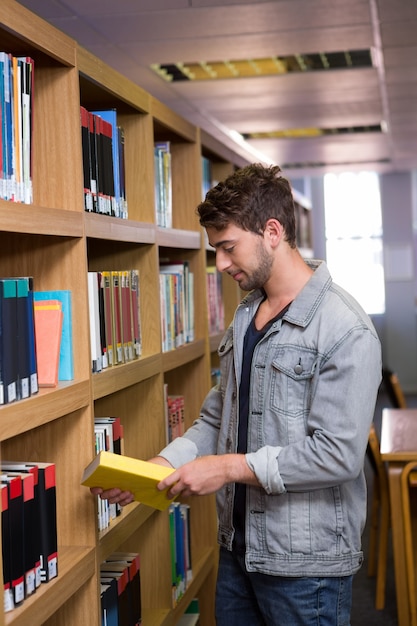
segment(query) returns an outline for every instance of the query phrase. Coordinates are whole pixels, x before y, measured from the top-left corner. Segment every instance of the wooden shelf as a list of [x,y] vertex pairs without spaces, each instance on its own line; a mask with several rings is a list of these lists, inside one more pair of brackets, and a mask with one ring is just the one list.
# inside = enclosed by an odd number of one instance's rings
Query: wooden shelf
[[11,208],[10,202],[4,200],[0,200],[0,216],[1,230],[10,232],[32,234],[82,238],[84,233],[83,214],[79,212],[41,207],[38,206],[14,203]]
[[164,372],[176,369],[184,365],[204,356],[206,348],[204,340],[198,340],[188,344],[187,344],[176,349],[162,354],[162,367]]
[[154,225],[150,224],[106,216],[98,215],[94,213],[84,213],[85,229],[85,233],[87,237],[107,240],[110,241],[121,241],[142,244],[154,244],[156,240],[156,230]]
[[193,249],[195,250],[199,250],[201,246],[201,236],[200,232],[175,229],[162,228],[158,227],[156,235],[156,242],[160,247],[181,248],[189,250]]
[[19,401],[0,407],[0,418],[1,422],[0,435],[0,441],[4,441],[23,433],[53,421],[82,408],[89,406],[91,400],[90,393],[90,385],[89,380],[82,381],[60,382],[57,388],[41,388],[39,392],[27,399]]
[[132,362],[115,366],[93,375],[93,395],[95,400],[116,392],[156,375],[161,371],[161,354],[154,355],[140,358]]

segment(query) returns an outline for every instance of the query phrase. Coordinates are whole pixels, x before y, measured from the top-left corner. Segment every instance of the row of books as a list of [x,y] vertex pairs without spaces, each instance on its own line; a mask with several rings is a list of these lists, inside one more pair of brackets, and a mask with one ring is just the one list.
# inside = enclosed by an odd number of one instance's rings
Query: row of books
[[89,111],[84,107],[80,106],[84,183],[84,207],[86,211],[99,213],[127,219],[128,215],[128,210],[125,186],[125,137],[123,128],[118,124],[116,109]]
[[185,612],[179,620],[178,622],[178,626],[197,626],[200,622],[199,618],[200,614],[199,602],[198,598],[194,598],[190,603]]
[[72,326],[72,296],[70,290],[49,290],[45,291],[34,291],[35,350],[36,354],[38,381],[40,387],[55,387],[59,381],[69,381],[74,379],[73,339]]
[[140,293],[139,270],[134,270],[91,272],[88,273],[88,288],[91,346],[92,371],[96,373],[111,366],[131,361],[140,357],[142,350],[142,341],[140,315]]
[[175,607],[184,594],[192,579],[192,563],[191,546],[190,523],[190,506],[184,503],[172,502],[169,507],[169,521],[170,541],[171,563],[172,591],[172,605]]
[[42,583],[46,583],[58,575],[57,521],[56,516],[56,490],[55,467],[53,463],[1,461],[1,519],[4,602],[5,611],[9,611],[19,605],[36,591]]
[[168,228],[172,228],[172,178],[171,151],[170,141],[164,142],[155,142],[154,147],[154,163],[155,185],[155,204],[156,224],[161,227]]
[[32,202],[32,129],[34,62],[30,57],[17,57],[3,51],[0,55],[0,186],[0,198],[29,204]]
[[224,312],[224,305],[222,293],[222,276],[215,266],[207,266],[206,272],[208,303],[208,312],[209,334],[215,334],[224,331],[225,327]]
[[25,277],[8,277],[0,278],[0,404],[8,404],[14,401],[27,398],[37,393],[41,386],[55,386],[59,380],[73,380],[71,292],[67,290],[35,291],[33,277]]
[[162,351],[166,352],[179,347],[194,340],[194,276],[190,269],[187,261],[180,262],[161,262],[159,276],[160,288],[161,321],[162,343]]
[[[103,450],[119,455],[123,454],[124,446],[124,430],[120,418],[116,417],[94,417],[95,451],[97,455]],[[122,513],[122,508],[98,497],[98,505],[97,509],[98,513],[98,530],[101,531],[110,526],[111,522],[117,518]]]
[[101,626],[138,626],[142,623],[140,563],[140,554],[133,552],[113,552],[100,567]]
[[168,393],[168,386],[166,383],[164,386],[165,412],[166,436],[166,444],[170,443],[175,438],[184,434],[185,429],[184,408],[184,395],[174,395]]

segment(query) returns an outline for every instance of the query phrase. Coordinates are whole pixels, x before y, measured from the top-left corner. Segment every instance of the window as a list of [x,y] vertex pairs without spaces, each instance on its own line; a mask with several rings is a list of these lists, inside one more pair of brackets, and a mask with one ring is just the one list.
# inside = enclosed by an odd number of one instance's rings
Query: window
[[326,252],[327,263],[334,281],[344,288],[356,298],[368,314],[380,314],[385,312],[385,299],[383,257],[382,222],[378,174],[371,172],[328,174],[324,175],[324,185]]

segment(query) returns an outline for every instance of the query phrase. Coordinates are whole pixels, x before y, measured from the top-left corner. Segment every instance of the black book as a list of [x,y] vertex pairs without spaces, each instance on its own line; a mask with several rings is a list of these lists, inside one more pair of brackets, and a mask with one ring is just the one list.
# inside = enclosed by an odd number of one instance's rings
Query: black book
[[129,595],[130,591],[129,586],[129,578],[128,569],[126,564],[105,562],[100,565],[100,576],[103,577],[113,578],[117,581],[118,603],[119,626],[132,626],[130,622],[130,602]]
[[33,277],[30,276],[25,279],[28,281],[28,297],[26,302],[27,306],[28,337],[29,347],[29,359],[30,381],[30,395],[36,394],[39,390],[37,372],[36,348],[35,341],[34,308],[34,296]]
[[112,577],[107,577],[105,576],[100,578],[101,588],[101,602],[102,614],[106,620],[104,623],[108,626],[119,626],[118,599],[118,593],[117,580]]
[[10,533],[9,508],[8,499],[8,486],[4,483],[0,484],[1,494],[1,527],[2,549],[2,562],[3,578],[4,600],[4,609],[6,613],[14,608],[14,603],[12,590],[11,571],[11,556]]
[[0,403],[11,403],[17,399],[18,361],[17,354],[17,290],[15,278],[4,278],[0,280],[0,377],[2,385],[2,394],[0,394]]
[[13,597],[14,605],[17,606],[23,602],[25,597],[25,575],[24,552],[24,517],[23,494],[23,485],[21,477],[17,476],[9,476],[1,474],[1,482],[7,485],[8,491],[9,527],[10,557],[10,570],[11,586]]
[[85,107],[80,106],[81,126],[82,152],[84,183],[84,206],[85,210],[90,212],[93,211],[93,201],[91,187],[92,172],[91,171],[91,150],[89,133],[90,135],[89,113]]

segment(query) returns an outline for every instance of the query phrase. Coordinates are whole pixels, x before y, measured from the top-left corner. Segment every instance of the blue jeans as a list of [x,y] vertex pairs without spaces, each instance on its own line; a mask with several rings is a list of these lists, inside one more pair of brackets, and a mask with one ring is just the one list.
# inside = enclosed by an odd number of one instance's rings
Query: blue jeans
[[334,577],[307,577],[299,578],[276,576],[246,571],[243,555],[238,555],[221,548],[216,593],[216,626],[349,626],[352,594],[352,576]]

